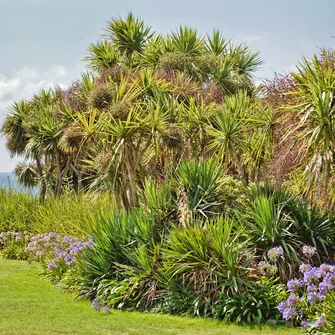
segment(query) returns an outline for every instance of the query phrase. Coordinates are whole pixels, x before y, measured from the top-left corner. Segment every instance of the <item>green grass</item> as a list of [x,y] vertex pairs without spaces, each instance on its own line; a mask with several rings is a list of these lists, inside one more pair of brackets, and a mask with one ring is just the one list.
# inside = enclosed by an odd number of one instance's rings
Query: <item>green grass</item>
[[216,334],[225,335],[250,334],[284,334],[288,335],[301,334],[300,330],[296,329],[260,327],[240,327],[233,325],[229,325],[212,320],[178,317],[156,314],[146,314],[135,312],[127,312],[113,311],[108,315],[93,310],[88,302],[75,300],[72,296],[62,293],[54,286],[38,277],[39,267],[22,261],[12,261],[0,259],[0,334],[12,335],[17,334],[23,335],[27,334],[32,335],[56,334],[105,335],[127,334],[146,335],[152,334],[157,335],[168,334],[172,335],[185,334],[209,335]]

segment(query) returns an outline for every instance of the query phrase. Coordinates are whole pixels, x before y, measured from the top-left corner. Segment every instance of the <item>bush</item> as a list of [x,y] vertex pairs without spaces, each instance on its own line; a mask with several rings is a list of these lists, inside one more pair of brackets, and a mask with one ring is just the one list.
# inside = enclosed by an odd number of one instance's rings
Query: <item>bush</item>
[[[328,326],[329,329],[334,326],[334,321],[332,313],[334,306],[335,272],[335,265],[322,264],[318,267],[314,267],[307,263],[300,266],[301,278],[295,278],[287,282],[287,286],[288,298],[280,302],[278,308],[285,320],[291,320],[296,324],[301,324],[304,329],[310,334],[318,333],[322,334]],[[306,246],[302,249],[308,259],[314,256],[316,252],[315,248],[310,246]]]
[[25,251],[26,254],[29,261],[36,261],[42,264],[44,271],[44,275],[53,281],[58,282],[68,270],[68,269],[74,265],[78,253],[92,246],[92,241],[90,240],[83,242],[75,238],[68,236],[63,237],[53,231],[47,234],[40,234],[32,237]]
[[260,281],[255,282],[254,287],[244,295],[240,296],[236,295],[228,298],[222,295],[219,298],[214,304],[213,312],[213,316],[228,322],[247,323],[252,323],[257,324],[264,323],[265,320],[274,319],[279,319],[280,315],[277,307],[280,297],[286,296],[284,289],[284,286],[278,283],[278,278],[274,279],[270,279],[263,277]]

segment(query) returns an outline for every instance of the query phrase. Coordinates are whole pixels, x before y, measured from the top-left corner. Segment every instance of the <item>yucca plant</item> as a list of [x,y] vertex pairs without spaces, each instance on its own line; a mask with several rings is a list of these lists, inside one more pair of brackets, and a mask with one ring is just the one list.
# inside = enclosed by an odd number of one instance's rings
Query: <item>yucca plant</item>
[[291,223],[288,229],[290,233],[294,234],[295,238],[296,250],[298,252],[301,245],[311,245],[316,247],[320,251],[320,256],[327,257],[335,242],[334,237],[334,232],[335,222],[332,214],[323,211],[315,205],[309,203],[309,201],[301,197],[296,196],[287,190],[283,189],[275,189],[273,186],[264,184],[265,185],[258,185],[250,189],[250,194],[252,199],[256,199],[263,197],[270,199],[273,204],[280,207],[282,211],[282,213]]
[[178,169],[177,172],[177,177],[185,189],[186,194],[188,198],[188,207],[195,217],[205,219],[209,217],[220,213],[220,207],[222,206],[221,181],[223,170],[213,159],[207,160],[203,158],[197,159],[199,160],[184,161]]
[[106,31],[107,35],[111,40],[114,46],[122,53],[124,53],[129,57],[135,52],[141,52],[143,49],[147,41],[151,38],[152,34],[150,32],[151,28],[145,24],[143,20],[135,16],[130,12],[124,20],[120,17],[107,22],[107,26]]
[[173,222],[177,222],[177,212],[175,204],[176,200],[176,193],[173,189],[173,183],[168,181],[164,183],[160,184],[148,178],[144,180],[143,190],[141,187],[139,190],[139,203],[145,210],[149,212],[162,232],[167,231],[173,226]]
[[96,297],[98,286],[103,279],[113,279],[117,278],[118,274],[116,263],[122,264],[125,260],[123,252],[122,246],[127,245],[132,242],[128,227],[132,227],[133,221],[130,220],[131,214],[124,212],[115,212],[109,217],[102,218],[100,222],[92,230],[93,248],[87,249],[79,258],[72,274],[64,278],[63,283],[68,289],[77,293],[78,295],[92,299]]
[[291,228],[294,224],[292,218],[290,218],[289,214],[284,212],[285,204],[275,204],[273,197],[259,196],[246,208],[244,213],[240,211],[237,214],[241,226],[244,226],[249,236],[254,242],[256,247],[265,252],[271,248],[278,245],[282,245],[285,251],[290,254],[295,255],[295,250],[301,242],[298,240],[296,235]]
[[233,224],[220,217],[217,221],[209,222],[207,226],[202,228],[199,222],[193,227],[186,227],[182,229],[175,229],[168,238],[162,252],[164,261],[162,272],[165,277],[164,284],[166,289],[171,291],[172,296],[178,293],[180,295],[184,294],[185,298],[194,296],[192,304],[193,313],[197,315],[203,315],[208,308],[213,304],[220,293],[229,296],[233,294],[242,294],[251,286],[249,281],[250,273],[249,265],[252,260],[252,255],[248,253],[247,243],[239,241],[239,233],[233,230]]
[[109,41],[102,40],[95,43],[94,45],[92,42],[88,50],[89,55],[85,57],[85,61],[88,62],[88,68],[98,73],[102,73],[103,71],[116,65],[122,62],[122,55]]
[[[136,264],[138,265],[138,274],[142,271],[147,270],[144,265],[150,266],[150,260],[146,259],[145,256],[149,257],[153,253],[154,247],[162,241],[162,235],[153,217],[143,210],[135,210],[131,212],[120,211],[104,217],[92,229],[91,234],[93,241],[93,248],[87,249],[78,260],[78,262],[72,274],[64,280],[65,285],[76,292],[81,296],[87,297],[92,299],[97,295],[100,283],[105,279],[108,287],[111,281],[121,281],[129,276],[129,272],[134,270]],[[148,254],[143,253],[147,247]],[[143,262],[141,266],[135,262]]]
[[155,304],[160,294],[159,270],[160,268],[160,243],[151,247],[145,244],[136,247],[125,247],[124,250],[125,257],[127,258],[127,264],[119,264],[120,270],[123,271],[123,280],[111,280],[105,279],[100,282],[97,291],[97,297],[101,300],[105,301],[110,307],[121,309],[145,309],[152,308]]

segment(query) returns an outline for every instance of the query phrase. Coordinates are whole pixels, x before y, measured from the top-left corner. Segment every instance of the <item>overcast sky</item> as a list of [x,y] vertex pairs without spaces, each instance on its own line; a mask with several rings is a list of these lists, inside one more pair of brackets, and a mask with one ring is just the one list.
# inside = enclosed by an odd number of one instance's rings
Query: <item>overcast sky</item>
[[[97,40],[102,32],[106,20],[119,15],[124,16],[130,11],[140,16],[157,31],[168,32],[175,29],[181,24],[197,27],[201,33],[211,32],[214,28],[222,30],[225,36],[237,41],[245,41],[252,49],[260,51],[265,63],[257,75],[260,80],[273,76],[274,71],[280,73],[291,70],[303,55],[309,57],[316,53],[318,47],[334,47],[335,39],[335,27],[334,22],[335,0],[205,0],[207,1],[189,0],[119,0],[0,0],[0,123],[5,116],[12,101],[28,98],[41,89],[59,84],[65,87],[73,80],[79,77],[85,65],[82,61],[89,43]],[[13,169],[17,160],[11,160],[1,138],[0,143],[0,172],[7,172]]]

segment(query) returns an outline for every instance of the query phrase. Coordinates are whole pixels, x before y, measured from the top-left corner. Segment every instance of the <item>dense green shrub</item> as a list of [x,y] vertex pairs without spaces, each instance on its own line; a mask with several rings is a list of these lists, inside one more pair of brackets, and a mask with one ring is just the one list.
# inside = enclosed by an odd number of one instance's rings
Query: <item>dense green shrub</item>
[[213,316],[228,322],[234,321],[239,322],[255,323],[258,324],[270,319],[279,319],[280,315],[277,306],[281,299],[286,297],[285,289],[284,285],[278,283],[278,278],[274,279],[269,279],[263,276],[261,279],[255,282],[252,289],[242,296],[236,295],[228,298],[221,294],[214,304],[213,311]]

